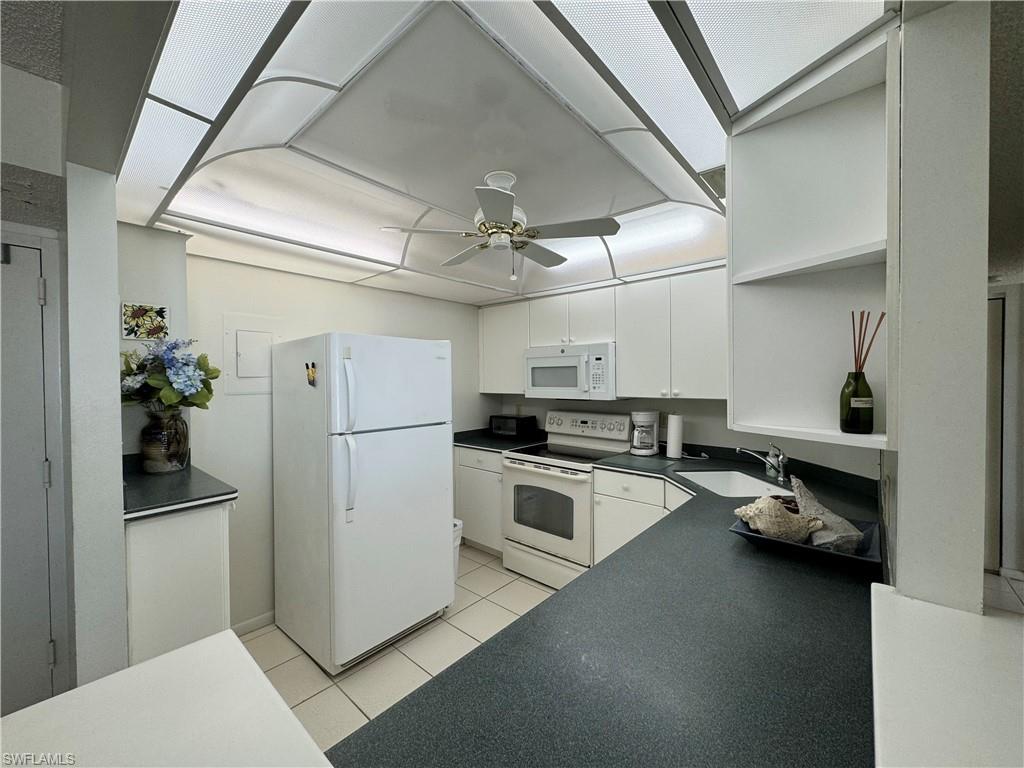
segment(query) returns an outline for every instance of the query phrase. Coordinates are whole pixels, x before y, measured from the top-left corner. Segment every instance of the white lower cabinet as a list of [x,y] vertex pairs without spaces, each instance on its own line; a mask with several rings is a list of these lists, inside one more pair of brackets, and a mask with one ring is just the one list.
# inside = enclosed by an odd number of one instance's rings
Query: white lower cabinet
[[125,521],[129,663],[134,664],[170,651],[230,627],[228,531],[229,527],[229,512],[234,503],[230,501]]
[[496,472],[460,464],[456,469],[455,504],[455,515],[464,523],[463,537],[473,542],[497,551],[502,550],[503,540],[501,522],[502,488],[502,475]]
[[594,562],[597,563],[663,518],[666,513],[661,503],[655,505],[609,496],[594,494]]

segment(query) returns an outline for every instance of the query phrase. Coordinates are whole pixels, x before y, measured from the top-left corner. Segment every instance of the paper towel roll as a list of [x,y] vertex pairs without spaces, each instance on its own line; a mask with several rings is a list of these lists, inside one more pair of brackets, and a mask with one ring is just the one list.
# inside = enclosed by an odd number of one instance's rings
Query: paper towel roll
[[666,455],[670,458],[682,458],[683,434],[683,417],[679,414],[668,414],[667,418],[666,443]]

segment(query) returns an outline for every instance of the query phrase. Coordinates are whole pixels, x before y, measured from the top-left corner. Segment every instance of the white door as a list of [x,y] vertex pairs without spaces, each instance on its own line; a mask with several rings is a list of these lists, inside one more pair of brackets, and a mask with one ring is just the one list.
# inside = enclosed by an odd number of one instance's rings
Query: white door
[[616,339],[616,326],[614,288],[609,287],[601,289],[570,294],[568,298],[569,322],[569,333],[570,343],[583,344],[612,341]]
[[726,271],[724,267],[670,277],[671,291],[671,384],[673,397],[703,399],[727,399],[727,355],[728,339]]
[[594,495],[594,562],[597,563],[628,542],[665,516],[666,512],[663,507],[602,495]]
[[502,487],[502,475],[498,473],[462,466],[456,468],[456,516],[463,520],[464,526],[463,536],[471,541],[499,551],[503,545],[501,521]]
[[480,351],[480,391],[486,393],[524,393],[524,353],[530,343],[529,314],[529,303],[521,301],[502,305],[482,308],[479,313]]
[[561,295],[532,300],[529,302],[530,346],[547,346],[570,343],[567,296]]
[[452,417],[452,353],[450,341],[441,341],[349,334],[332,334],[330,338],[332,400],[330,404],[331,416],[330,433],[361,432],[449,422]]
[[426,427],[330,437],[331,473],[331,560],[333,599],[333,661],[341,666],[444,608],[454,600],[452,549],[453,500],[452,431],[450,424]]
[[3,372],[2,431],[2,516],[0,522],[2,577],[2,641],[0,647],[2,654],[2,714],[7,714],[54,695],[48,649],[51,640],[48,524],[44,461],[47,456],[43,394],[43,316],[39,298],[39,281],[41,277],[41,254],[38,249],[4,245],[0,280],[2,291],[2,368]]
[[649,398],[670,397],[670,299],[669,280],[649,280],[615,287],[617,376],[615,393],[620,397],[644,397]]

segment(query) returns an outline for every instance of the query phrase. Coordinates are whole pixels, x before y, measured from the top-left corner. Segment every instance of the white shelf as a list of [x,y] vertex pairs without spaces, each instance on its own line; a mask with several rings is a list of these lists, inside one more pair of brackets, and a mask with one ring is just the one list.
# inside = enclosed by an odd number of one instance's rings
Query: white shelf
[[748,271],[733,275],[732,284],[737,285],[773,279],[781,277],[855,267],[878,263],[884,263],[886,259],[886,239],[871,242],[834,252],[809,257],[786,263]]
[[781,437],[785,437],[810,441],[884,450],[888,448],[888,441],[886,433],[858,434],[844,433],[837,429],[811,428],[786,426],[734,423],[729,428],[735,431]]

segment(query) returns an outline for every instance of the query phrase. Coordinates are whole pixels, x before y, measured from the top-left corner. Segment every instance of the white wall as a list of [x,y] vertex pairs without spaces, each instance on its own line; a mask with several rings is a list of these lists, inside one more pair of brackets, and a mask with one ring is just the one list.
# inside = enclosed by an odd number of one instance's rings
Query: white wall
[[3,64],[0,79],[3,97],[0,101],[0,120],[2,124],[2,161],[58,176],[64,176],[64,88],[59,84]]
[[[188,259],[189,328],[198,352],[208,352],[213,363],[223,366],[223,314],[227,312],[276,316],[275,332],[287,340],[330,331],[342,331],[452,340],[453,349],[454,417],[456,430],[485,427],[488,414],[499,411],[499,399],[478,394],[477,308],[471,306],[248,266],[190,255]],[[222,379],[208,411],[192,414],[193,458],[195,465],[239,488],[240,496],[231,520],[230,556],[232,624],[240,629],[258,626],[273,611],[273,548],[271,395],[225,395]]]
[[[121,302],[150,304],[169,307],[168,324],[170,338],[188,338],[188,318],[185,237],[178,233],[141,227],[119,221],[117,225],[118,257],[118,283]],[[139,434],[148,419],[145,410],[138,404],[122,405],[122,454],[139,453]],[[144,350],[144,345],[137,341],[120,339],[120,351]],[[187,419],[189,409],[184,409]]]
[[68,163],[67,168],[67,268],[68,380],[70,424],[70,495],[72,503],[73,581],[78,685],[86,683],[127,666],[127,626],[120,424],[118,336],[117,249],[115,180],[113,175]]
[[730,447],[743,447],[767,452],[769,441],[774,442],[786,452],[788,456],[873,479],[879,478],[879,451],[874,450],[737,432],[726,427],[726,402],[722,400],[642,399],[621,400],[608,402],[528,399],[522,396],[506,395],[503,399],[503,412],[537,416],[538,422],[542,424],[548,410],[582,410],[598,412],[627,413],[631,411],[652,410],[662,412],[660,439],[665,438],[665,420],[668,413],[678,413],[684,416],[684,443]]

